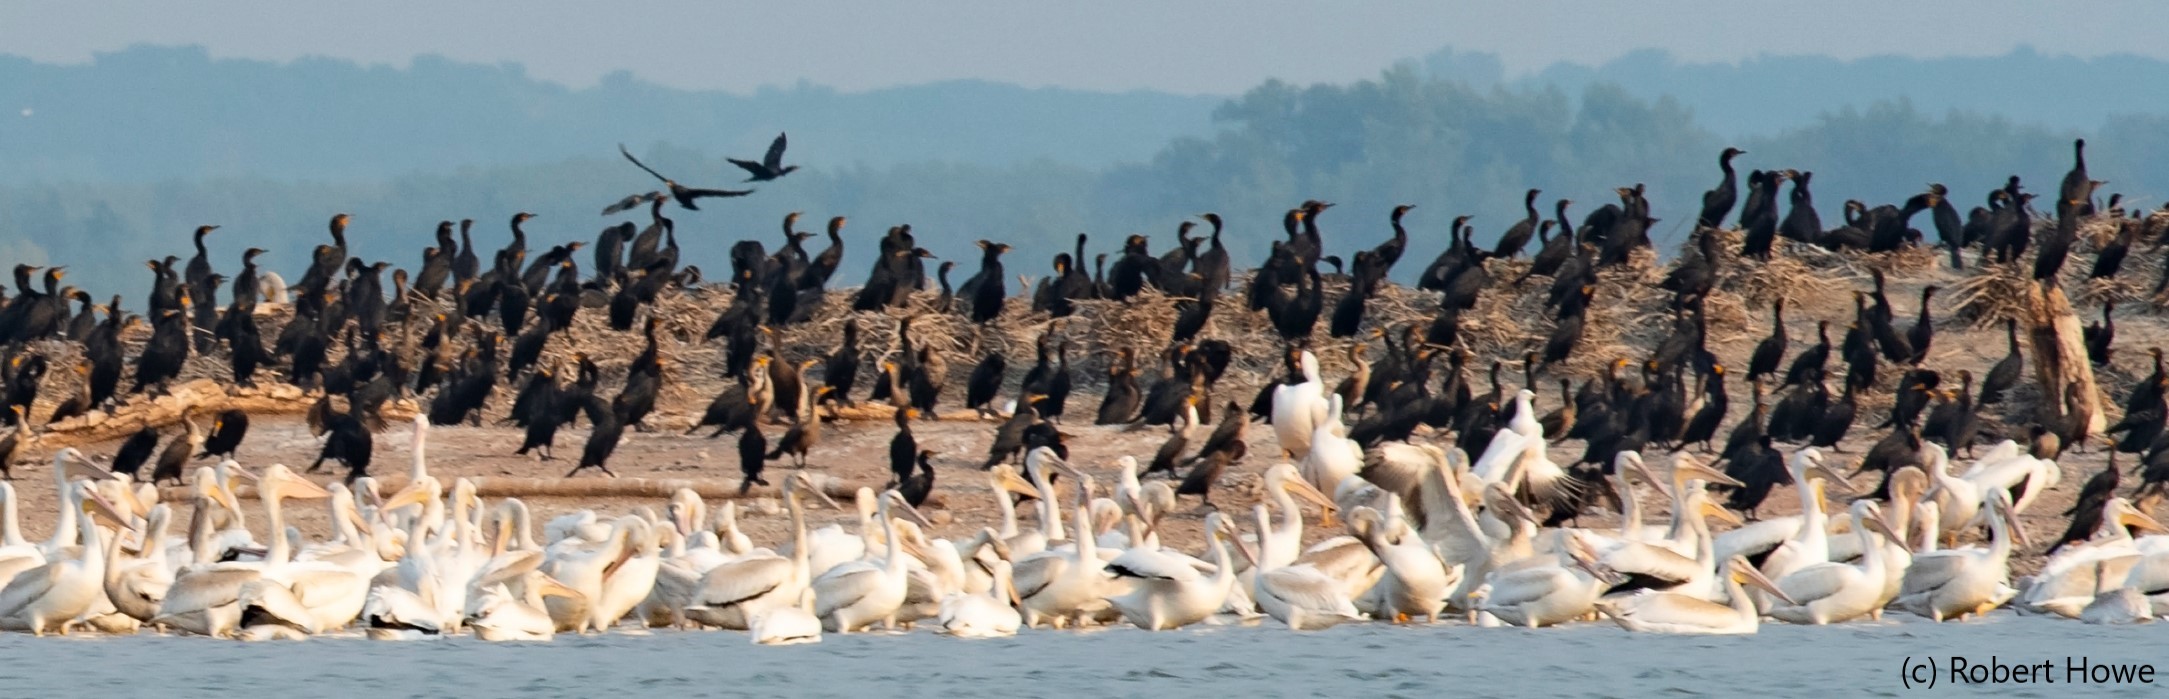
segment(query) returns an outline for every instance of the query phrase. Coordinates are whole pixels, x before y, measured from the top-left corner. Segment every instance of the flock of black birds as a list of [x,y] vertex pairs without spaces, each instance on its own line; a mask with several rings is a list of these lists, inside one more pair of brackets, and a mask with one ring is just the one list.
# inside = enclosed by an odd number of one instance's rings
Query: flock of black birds
[[[1576,387],[1560,368],[1581,346],[1604,268],[1631,263],[1657,221],[1640,185],[1616,189],[1619,198],[1573,221],[1563,198],[1543,217],[1531,188],[1520,218],[1489,248],[1478,246],[1467,216],[1453,218],[1446,247],[1416,275],[1415,289],[1439,294],[1432,320],[1387,328],[1367,310],[1408,250],[1407,204],[1390,212],[1391,237],[1346,259],[1327,253],[1319,222],[1334,204],[1311,200],[1289,210],[1267,256],[1247,278],[1235,274],[1220,215],[1180,224],[1173,248],[1155,254],[1146,235],[1129,235],[1117,252],[1089,255],[1083,233],[1035,288],[1011,290],[1001,242],[981,240],[978,271],[952,287],[953,260],[939,262],[904,223],[888,229],[864,284],[829,298],[845,247],[843,216],[828,220],[825,249],[809,252],[795,212],[785,219],[779,248],[744,239],[729,248],[729,300],[701,339],[724,344],[721,373],[729,382],[692,429],[739,433],[745,488],[762,485],[765,463],[788,457],[801,468],[821,437],[822,409],[879,400],[896,408],[889,455],[896,485],[916,504],[934,489],[933,451],[919,447],[911,423],[934,415],[949,381],[950,358],[913,336],[913,319],[951,313],[983,327],[1005,316],[1051,317],[1011,408],[995,404],[1013,369],[999,350],[979,355],[965,382],[965,407],[999,420],[984,467],[1044,445],[1064,454],[1062,424],[1079,378],[1063,323],[1086,299],[1135,304],[1151,288],[1176,314],[1153,375],[1133,347],[1112,350],[1093,424],[1174,426],[1146,473],[1185,474],[1182,493],[1206,496],[1225,468],[1245,457],[1245,431],[1254,418],[1270,419],[1273,387],[1301,381],[1299,354],[1344,337],[1353,372],[1331,390],[1356,419],[1347,435],[1367,448],[1428,433],[1476,454],[1516,409],[1499,360],[1490,363],[1488,391],[1473,381],[1460,318],[1485,294],[1516,293],[1539,276],[1550,335],[1521,359],[1521,388],[1558,397],[1541,421],[1548,437],[1587,444],[1569,471],[1582,485],[1548,505],[1553,522],[1570,520],[1605,499],[1614,457],[1626,450],[1698,448],[1713,453],[1740,482],[1727,504],[1750,514],[1788,477],[1779,444],[1837,448],[1861,428],[1883,431],[1858,464],[1866,472],[1923,467],[1922,443],[1939,443],[1956,453],[2024,432],[2037,456],[2051,457],[2095,439],[2075,391],[2024,412],[2029,422],[2006,424],[1985,409],[2009,402],[2025,371],[2016,321],[2007,326],[2008,355],[1983,376],[1924,367],[1937,332],[1926,287],[1912,313],[1900,313],[1878,272],[1870,289],[1855,292],[1852,319],[1821,319],[1806,344],[1788,334],[1782,299],[1770,309],[1771,329],[1741,367],[1724,365],[1710,349],[1705,306],[1725,264],[1754,265],[1784,252],[1777,239],[1851,253],[1878,253],[1925,245],[1912,220],[1925,210],[1953,267],[2017,265],[2032,251],[2031,279],[2054,286],[2084,219],[2112,217],[2119,232],[2097,253],[2090,277],[2116,277],[2139,242],[2169,243],[2136,211],[2124,218],[2115,196],[2097,206],[2081,140],[2047,222],[2036,226],[2033,200],[2015,175],[1962,218],[1939,183],[1895,206],[1845,202],[1844,225],[1825,231],[1813,206],[1810,171],[1753,170],[1741,195],[1731,147],[1718,156],[1723,179],[1704,195],[1691,245],[1658,284],[1670,297],[1673,331],[1638,362],[1621,357]],[[258,267],[252,247],[231,279],[213,270],[205,240],[218,226],[196,228],[193,257],[149,261],[156,280],[141,316],[62,283],[64,268],[15,267],[15,295],[0,308],[2,426],[0,452],[11,465],[32,442],[31,414],[59,342],[80,345],[79,388],[45,418],[48,425],[167,388],[193,353],[223,356],[240,387],[272,375],[316,395],[308,423],[326,437],[314,470],[337,460],[353,479],[366,473],[386,402],[412,395],[433,425],[480,424],[495,395],[510,390],[509,420],[526,431],[519,453],[551,458],[557,433],[585,418],[591,430],[571,475],[592,467],[604,473],[625,430],[644,431],[668,376],[654,308],[659,298],[704,283],[698,266],[682,264],[669,203],[693,211],[701,199],[747,196],[751,191],[684,187],[620,151],[667,188],[613,202],[604,216],[647,208],[648,226],[625,221],[602,230],[582,275],[579,240],[530,251],[523,212],[510,217],[510,241],[483,260],[467,221],[440,223],[415,273],[347,254],[349,216],[339,213],[296,284]],[[1249,406],[1213,398],[1238,349],[1229,339],[1206,336],[1221,293],[1240,285],[1234,312],[1263,313],[1281,340],[1286,377],[1265,383]],[[160,432],[146,424],[113,455],[112,470],[133,475],[154,458],[153,481],[178,480],[188,459],[235,455],[247,431],[248,415],[227,410],[202,430],[191,415],[159,451]],[[2155,348],[2153,373],[2135,386],[2107,434],[2116,452],[2141,454],[2139,478],[2150,490],[2169,488],[2169,377]],[[604,371],[586,353],[548,360],[545,346],[599,308],[614,332],[643,332],[644,347],[606,397]],[[785,358],[774,334],[834,305],[856,311],[827,355]],[[761,162],[730,160],[758,183],[790,175],[780,134]],[[2113,306],[2084,333],[2089,358],[2106,364],[2114,342]],[[861,346],[861,322],[896,322],[891,350]],[[1887,417],[1869,426],[1860,400],[1882,390],[1895,394]],[[1727,430],[1732,380],[1748,383],[1751,408]],[[1497,277],[1487,261],[1520,257],[1537,242],[1527,269],[1512,279]],[[292,316],[266,339],[257,307],[272,301]],[[1736,258],[1720,255],[1717,231],[1731,218],[1742,239]],[[151,330],[131,357],[123,336],[142,322]],[[1214,421],[1215,403],[1224,403],[1212,435],[1193,441],[1191,428]],[[790,426],[772,441],[760,428],[774,416]],[[1790,182],[1789,211],[1779,216],[1779,189]],[[1327,281],[1347,285],[1328,305]],[[1381,340],[1382,357],[1369,359],[1369,339]]]

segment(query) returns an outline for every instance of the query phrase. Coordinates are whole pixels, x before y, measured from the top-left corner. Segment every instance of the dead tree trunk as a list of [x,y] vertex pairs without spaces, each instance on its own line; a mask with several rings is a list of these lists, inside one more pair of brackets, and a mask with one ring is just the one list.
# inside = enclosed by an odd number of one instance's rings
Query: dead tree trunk
[[2047,422],[2048,417],[2066,417],[2066,392],[2075,386],[2078,391],[2077,409],[2082,412],[2088,428],[2085,434],[2098,435],[2107,427],[2099,391],[2084,343],[2083,328],[2062,289],[2034,282],[2029,285],[2028,324],[2033,353],[2036,377],[2041,387],[2041,404],[2037,409],[2037,422]]

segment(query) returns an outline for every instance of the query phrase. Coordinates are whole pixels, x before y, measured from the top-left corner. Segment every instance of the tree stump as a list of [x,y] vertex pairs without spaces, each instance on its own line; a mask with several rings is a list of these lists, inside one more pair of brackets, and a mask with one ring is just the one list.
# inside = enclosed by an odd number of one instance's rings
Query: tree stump
[[2090,427],[2087,433],[2097,435],[2106,429],[2106,420],[2099,391],[2084,343],[2083,327],[2062,289],[2036,282],[2029,283],[2028,326],[2037,381],[2040,385],[2042,406],[2037,409],[2037,422],[2047,417],[2066,415],[2065,396],[2071,385],[2079,389],[2079,409],[2084,411]]

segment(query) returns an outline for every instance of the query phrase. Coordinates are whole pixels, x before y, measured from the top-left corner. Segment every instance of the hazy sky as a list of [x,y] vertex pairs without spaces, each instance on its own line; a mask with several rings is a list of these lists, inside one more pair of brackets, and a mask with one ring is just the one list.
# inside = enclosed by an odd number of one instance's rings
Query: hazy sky
[[1499,53],[1511,73],[1561,61],[1595,64],[1636,48],[1662,48],[1690,61],[1730,61],[1761,54],[1826,54],[1842,58],[1891,53],[1924,56],[1999,54],[2026,43],[2044,52],[2090,56],[2122,52],[2169,59],[2159,28],[2169,25],[2169,3],[2140,0],[2038,3],[2001,0],[1958,2],[1694,0],[1461,2],[1248,0],[1236,1],[1097,0],[1063,3],[1025,1],[724,3],[698,0],[469,2],[374,1],[345,3],[276,1],[178,3],[161,0],[76,1],[10,0],[0,4],[0,51],[52,62],[76,62],[135,43],[201,44],[216,56],[284,60],[312,54],[403,66],[413,55],[435,53],[466,61],[524,63],[533,76],[583,87],[620,68],[671,87],[743,90],[807,80],[851,90],[960,78],[1103,90],[1148,88],[1187,93],[1233,94],[1271,76],[1300,82],[1343,81],[1370,76],[1395,60],[1417,57],[1442,47]]

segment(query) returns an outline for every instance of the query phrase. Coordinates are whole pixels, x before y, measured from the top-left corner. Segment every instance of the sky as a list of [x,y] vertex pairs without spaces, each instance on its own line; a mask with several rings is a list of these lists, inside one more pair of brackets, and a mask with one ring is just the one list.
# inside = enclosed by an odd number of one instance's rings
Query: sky
[[2169,3],[2140,0],[2092,0],[2072,3],[1851,0],[1647,0],[1629,3],[1540,0],[1494,3],[1394,0],[1199,0],[1099,0],[1065,3],[970,0],[947,2],[839,2],[808,0],[760,4],[695,0],[460,2],[397,0],[343,3],[248,0],[190,4],[159,0],[11,0],[0,4],[0,52],[69,64],[139,43],[204,46],[215,56],[284,61],[311,55],[403,66],[415,55],[438,54],[466,62],[519,62],[534,77],[582,88],[620,69],[668,87],[741,91],[805,81],[854,91],[959,78],[1104,91],[1147,89],[1188,94],[1236,94],[1269,77],[1301,83],[1341,82],[1373,76],[1384,66],[1443,48],[1497,53],[1511,76],[1561,62],[1597,64],[1634,49],[1659,48],[1689,62],[1729,62],[1764,54],[1822,54],[1844,59],[1889,53],[1919,57],[1997,55],[2020,46],[2087,57],[2122,52],[2169,59],[2159,28],[2169,24]]

